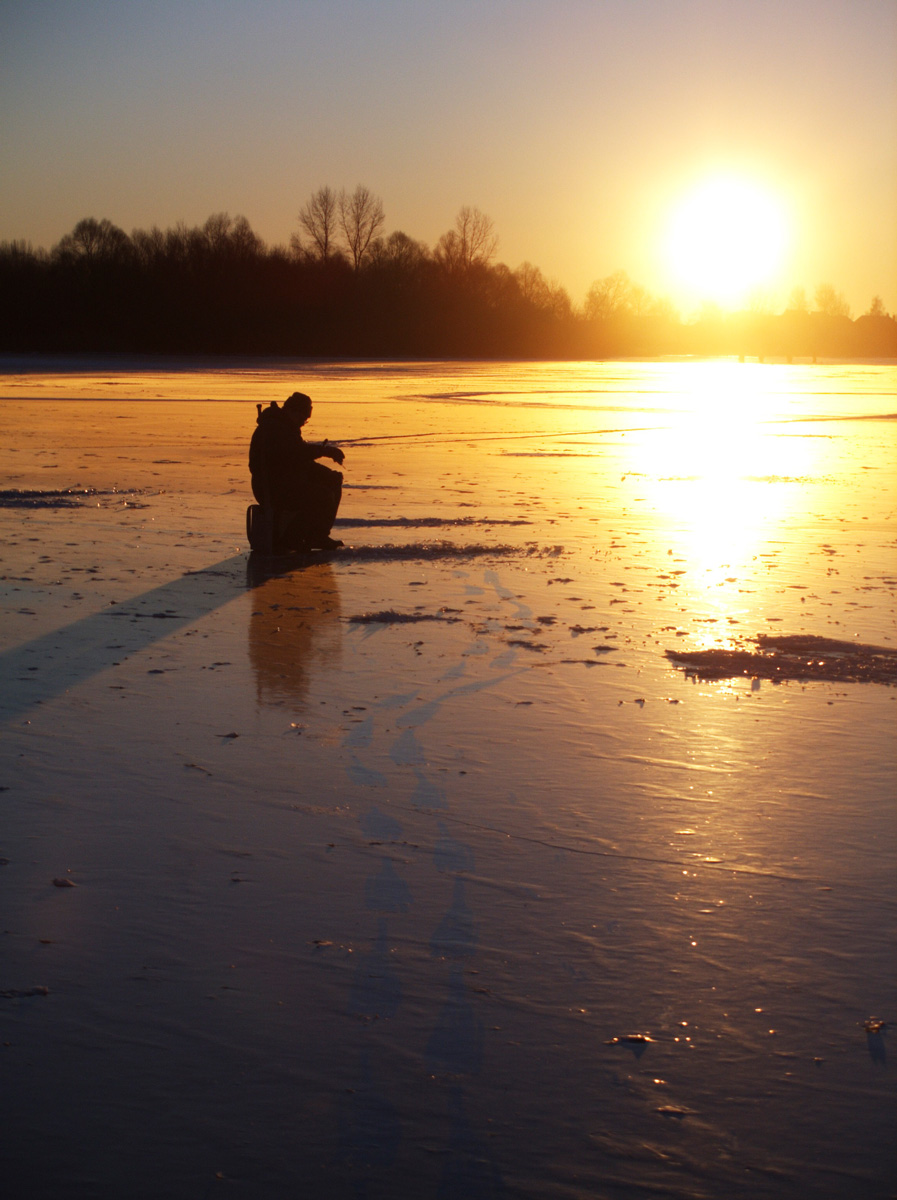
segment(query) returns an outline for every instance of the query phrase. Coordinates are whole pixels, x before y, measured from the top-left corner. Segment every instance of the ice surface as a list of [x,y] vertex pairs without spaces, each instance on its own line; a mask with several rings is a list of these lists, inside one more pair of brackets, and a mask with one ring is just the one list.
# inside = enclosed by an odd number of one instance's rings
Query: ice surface
[[[891,1197],[895,1186],[895,689],[881,682],[686,674],[667,653],[726,655],[800,637],[895,650],[894,366],[676,362],[601,364],[265,364],[49,371],[29,363],[0,378],[4,495],[92,496],[78,507],[1,506],[4,953],[1,983],[3,1178],[37,1195],[80,1197],[312,1196],[343,1197]],[[340,535],[348,548],[326,560],[256,561],[242,544],[247,448],[256,403],[299,388],[314,396],[314,431],[347,447]]]

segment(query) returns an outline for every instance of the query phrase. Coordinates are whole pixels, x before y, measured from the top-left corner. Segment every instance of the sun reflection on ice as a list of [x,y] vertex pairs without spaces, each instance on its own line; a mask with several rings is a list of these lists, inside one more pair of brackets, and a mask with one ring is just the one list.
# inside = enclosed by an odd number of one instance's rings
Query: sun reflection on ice
[[707,597],[722,616],[733,616],[745,606],[734,586],[748,570],[756,587],[757,559],[767,544],[783,539],[792,510],[798,505],[800,483],[815,471],[814,439],[797,436],[781,423],[784,386],[780,368],[726,361],[695,363],[689,371],[688,381],[663,429],[649,431],[629,442],[628,474],[638,478],[639,491],[654,512],[659,535],[666,539],[667,557],[681,562],[683,584],[715,589]]

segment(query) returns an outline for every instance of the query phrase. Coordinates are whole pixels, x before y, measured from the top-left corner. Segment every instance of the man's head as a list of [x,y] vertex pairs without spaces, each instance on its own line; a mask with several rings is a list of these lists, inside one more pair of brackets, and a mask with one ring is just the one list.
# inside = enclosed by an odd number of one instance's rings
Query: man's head
[[283,404],[283,409],[291,419],[303,425],[310,417],[312,409],[312,402],[309,396],[300,392],[295,392],[289,396]]

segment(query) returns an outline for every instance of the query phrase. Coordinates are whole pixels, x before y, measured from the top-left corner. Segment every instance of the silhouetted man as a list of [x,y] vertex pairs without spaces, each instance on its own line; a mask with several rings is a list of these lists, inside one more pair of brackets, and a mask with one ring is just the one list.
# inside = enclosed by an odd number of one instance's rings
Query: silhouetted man
[[310,443],[303,440],[302,429],[313,411],[310,396],[296,392],[280,406],[275,401],[264,410],[260,405],[256,429],[250,442],[249,457],[252,490],[259,504],[272,517],[273,551],[291,550],[334,549],[344,543],[329,537],[341,498],[342,474],[320,464],[317,459],[328,458],[341,465],[345,457],[340,447],[326,443]]

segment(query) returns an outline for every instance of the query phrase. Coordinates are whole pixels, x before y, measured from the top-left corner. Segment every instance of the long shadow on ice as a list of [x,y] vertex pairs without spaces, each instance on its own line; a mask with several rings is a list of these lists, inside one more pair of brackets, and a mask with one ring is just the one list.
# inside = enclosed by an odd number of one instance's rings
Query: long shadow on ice
[[182,627],[195,622],[231,601],[247,588],[246,554],[240,554],[175,580],[44,635],[0,655],[0,720],[9,721],[121,661],[124,657],[140,651]]
[[192,624],[231,601],[247,588],[258,588],[276,576],[287,575],[316,563],[335,561],[386,563],[508,556],[519,552],[514,546],[464,545],[440,542],[396,545],[346,547],[336,555],[288,556],[277,560],[242,553],[182,577],[34,639],[0,655],[0,722],[11,720],[149,646],[186,625]]

